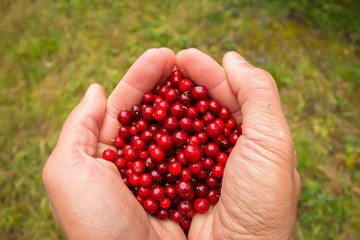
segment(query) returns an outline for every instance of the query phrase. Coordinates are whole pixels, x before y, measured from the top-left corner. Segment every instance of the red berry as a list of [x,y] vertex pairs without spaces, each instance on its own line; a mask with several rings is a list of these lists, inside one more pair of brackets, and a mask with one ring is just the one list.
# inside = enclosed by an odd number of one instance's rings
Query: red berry
[[108,161],[115,161],[116,159],[116,155],[115,151],[109,148],[110,149],[106,149],[103,153],[103,158]]
[[189,181],[185,180],[180,180],[176,185],[175,187],[177,195],[179,195],[181,197],[185,197],[190,195],[193,190],[192,184]]
[[116,166],[119,168],[123,168],[125,167],[127,162],[126,162],[125,158],[121,157],[118,157],[115,162]]
[[212,176],[216,178],[222,178],[223,176],[224,170],[224,166],[220,164],[216,164],[212,169]]
[[215,159],[219,153],[220,151],[220,149],[218,145],[214,143],[209,143],[205,146],[204,153],[206,157],[207,155],[207,157]]
[[220,194],[219,190],[216,189],[212,189],[208,192],[207,197],[207,198],[211,205],[212,204],[216,204],[219,200]]
[[175,222],[178,223],[180,223],[185,220],[185,216],[177,209],[175,210],[174,210],[171,212],[170,219]]
[[168,198],[163,198],[159,203],[161,208],[166,209],[168,209],[171,205],[171,200]]
[[160,148],[159,147],[155,147],[153,150],[149,151],[150,154],[153,159],[156,163],[159,163],[164,161],[166,156],[164,151]]
[[207,136],[211,138],[215,138],[219,136],[220,135],[222,130],[221,129],[219,125],[215,123],[211,123],[206,126],[206,132]]
[[161,201],[165,196],[165,192],[164,188],[160,187],[162,186],[157,186],[152,189],[150,194],[151,198],[155,200],[156,201]]
[[179,88],[180,92],[187,92],[191,90],[194,86],[194,84],[191,80],[187,79],[183,79],[179,84]]
[[188,144],[184,150],[184,154],[187,161],[191,162],[195,162],[199,161],[202,157],[202,151],[200,147],[196,145],[192,144]]
[[177,176],[181,174],[181,170],[182,168],[180,163],[178,162],[172,162],[169,166],[169,171],[172,175]]
[[162,219],[167,219],[169,217],[170,211],[165,209],[159,209],[156,213],[157,218]]
[[207,100],[209,96],[208,95],[208,91],[206,87],[199,85],[192,88],[191,93],[192,98],[196,100],[197,101],[203,100]]
[[178,99],[178,91],[175,89],[170,89],[166,92],[165,97],[165,98],[168,102],[172,103],[177,101]]
[[218,117],[225,122],[226,121],[230,119],[231,118],[231,114],[230,110],[226,107],[221,107],[219,113],[218,112]]
[[118,115],[118,121],[123,125],[128,125],[131,123],[131,119],[132,120],[130,111],[124,110],[122,110]]
[[188,134],[183,131],[177,131],[173,133],[172,136],[173,143],[175,147],[180,149],[184,148],[184,147],[187,143],[188,138]]
[[156,212],[158,208],[158,204],[155,200],[151,198],[148,198],[144,201],[143,206],[145,210],[146,211],[151,214],[155,213]]
[[134,163],[133,161],[131,168],[135,173],[140,174],[144,172],[145,170],[145,164],[141,161],[135,161]]
[[114,141],[114,145],[119,148],[121,148],[125,145],[125,141],[124,138],[120,137],[122,136],[117,136]]
[[175,132],[178,128],[178,120],[174,117],[169,117],[167,118],[166,118],[163,124],[163,127],[170,132]]
[[210,205],[209,201],[205,198],[197,198],[194,202],[194,208],[195,212],[202,213],[204,213],[208,211],[210,207]]

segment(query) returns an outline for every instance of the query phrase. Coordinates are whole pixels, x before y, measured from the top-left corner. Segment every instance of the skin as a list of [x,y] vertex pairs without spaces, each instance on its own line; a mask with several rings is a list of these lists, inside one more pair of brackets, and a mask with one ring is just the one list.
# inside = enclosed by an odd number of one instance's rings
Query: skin
[[68,239],[187,239],[179,225],[167,220],[159,220],[146,213],[129,190],[123,183],[115,165],[101,159],[102,151],[112,145],[110,140],[116,138],[117,116],[118,112],[140,102],[143,94],[151,90],[156,83],[165,81],[175,66],[196,83],[207,87],[212,98],[216,99],[223,105],[229,107],[238,122],[242,122],[243,132],[228,160],[224,174],[221,197],[218,203],[205,214],[195,214],[189,233],[188,239],[293,239],[296,216],[296,208],[300,192],[300,178],[296,168],[296,156],[290,131],[282,110],[275,81],[268,73],[247,63],[241,56],[234,52],[225,53],[222,66],[205,54],[195,49],[184,50],[175,55],[169,48],[149,49],[140,56],[107,99],[101,86],[97,84],[91,85],[84,97],[65,122],[56,147],[43,168],[43,180],[49,199],[51,210],[58,224]]

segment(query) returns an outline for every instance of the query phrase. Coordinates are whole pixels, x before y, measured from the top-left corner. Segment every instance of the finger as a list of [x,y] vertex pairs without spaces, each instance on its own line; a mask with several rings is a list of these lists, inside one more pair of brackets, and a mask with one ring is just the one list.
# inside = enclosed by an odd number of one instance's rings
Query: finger
[[270,74],[261,69],[255,67],[248,63],[239,55],[235,52],[229,52],[224,57],[223,62],[223,66],[227,74],[228,80],[233,92],[238,97],[238,103],[241,108],[243,118],[242,122],[243,136],[257,143],[261,147],[270,151],[282,154],[275,154],[282,159],[295,159],[291,134],[281,107],[280,99],[275,81]]
[[226,106],[230,109],[235,119],[239,122],[241,113],[239,105],[237,99],[232,90],[226,78],[226,74],[223,68],[213,59],[209,56],[196,49],[195,48],[184,50],[179,52],[176,57],[176,64],[177,68],[196,83],[207,87],[212,98],[218,100],[221,105]]
[[97,84],[93,84],[88,89],[85,95],[77,107],[74,108],[65,122],[59,138],[57,146],[60,147],[64,147],[68,149],[73,149],[77,151],[82,151],[91,156],[95,156],[99,133],[105,113],[105,108],[106,100],[104,92],[101,86]]
[[169,49],[161,48],[159,49],[151,49],[142,54],[131,67],[109,97],[107,101],[105,118],[100,133],[99,141],[111,145],[111,139],[116,138],[116,128],[119,124],[117,118],[118,113],[125,108],[128,109],[135,104],[139,104],[143,95],[147,92],[151,91],[155,84],[160,80],[169,76],[175,64],[175,54]]

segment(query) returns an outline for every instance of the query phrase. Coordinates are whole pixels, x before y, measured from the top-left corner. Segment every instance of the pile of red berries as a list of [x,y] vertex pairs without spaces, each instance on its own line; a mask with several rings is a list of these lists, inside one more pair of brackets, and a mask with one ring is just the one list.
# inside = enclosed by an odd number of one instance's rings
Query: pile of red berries
[[114,140],[115,151],[108,149],[103,152],[103,158],[116,164],[124,182],[147,212],[156,216],[160,219],[169,218],[179,224],[185,231],[189,229],[193,213],[206,213],[212,204],[218,203],[225,165],[232,149],[242,132],[241,124],[237,125],[228,108],[220,105],[218,101],[210,99],[207,88],[203,86],[196,85],[190,79],[184,78],[179,70],[175,70],[163,85],[157,84],[152,91],[144,94],[141,104],[132,106],[130,110],[123,110],[118,115],[118,120],[121,124],[118,135]]

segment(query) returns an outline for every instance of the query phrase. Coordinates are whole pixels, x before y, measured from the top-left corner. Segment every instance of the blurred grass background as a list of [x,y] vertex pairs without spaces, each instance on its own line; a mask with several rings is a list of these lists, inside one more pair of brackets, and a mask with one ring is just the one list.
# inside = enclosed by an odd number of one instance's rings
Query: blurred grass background
[[355,0],[269,1],[204,0],[198,1],[150,1],[128,0],[123,1],[101,0],[82,1],[78,0],[0,0],[0,239],[65,239],[51,216],[41,178],[42,167],[56,143],[63,122],[91,83],[98,82],[110,93],[129,67],[140,54],[149,48],[166,46],[176,51],[191,47],[199,48],[220,62],[224,53],[231,50],[237,51],[254,64],[269,71],[277,81],[285,113],[292,131],[298,156],[298,167],[302,180],[302,192],[298,209],[296,239],[360,239],[360,120],[360,14],[360,2]]

